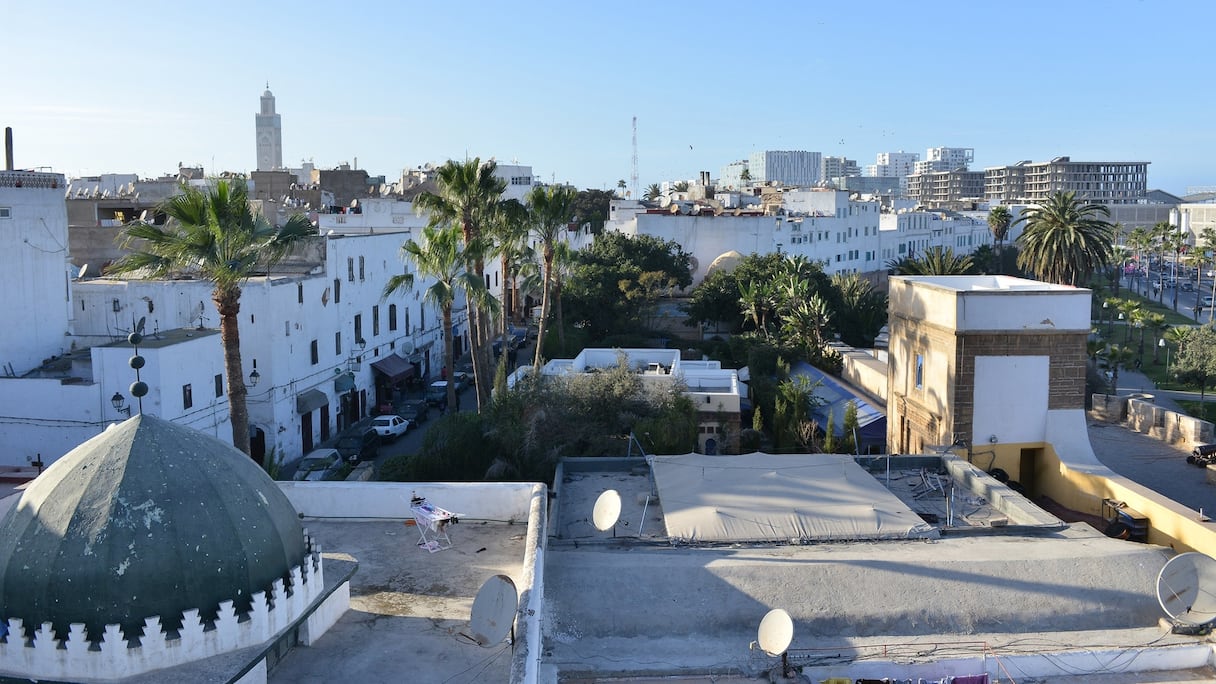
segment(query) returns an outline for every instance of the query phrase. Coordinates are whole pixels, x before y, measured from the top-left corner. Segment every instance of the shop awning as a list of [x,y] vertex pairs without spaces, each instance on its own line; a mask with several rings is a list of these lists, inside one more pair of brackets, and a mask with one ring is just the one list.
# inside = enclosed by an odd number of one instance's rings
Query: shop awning
[[328,399],[324,392],[316,389],[311,389],[298,393],[296,399],[297,409],[297,413],[302,414],[309,413],[319,408],[328,404]]
[[406,359],[394,353],[371,364],[372,369],[382,375],[391,385],[407,379],[413,375],[414,371],[414,366]]
[[342,373],[335,378],[334,385],[335,391],[340,394],[352,390],[355,385],[354,379],[352,373]]

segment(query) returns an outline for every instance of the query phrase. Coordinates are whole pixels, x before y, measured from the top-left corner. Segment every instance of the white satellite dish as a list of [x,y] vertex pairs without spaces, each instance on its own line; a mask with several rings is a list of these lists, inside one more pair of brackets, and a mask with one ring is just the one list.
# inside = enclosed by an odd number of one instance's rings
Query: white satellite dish
[[621,510],[621,499],[618,491],[609,489],[605,491],[598,497],[593,509],[592,517],[594,526],[600,531],[615,530],[615,525],[619,518]]
[[1196,552],[1186,552],[1171,558],[1160,571],[1157,582],[1157,597],[1162,609],[1172,620],[1181,625],[1195,627],[1204,626],[1216,620],[1216,560],[1204,554]]
[[761,621],[758,631],[758,644],[763,651],[770,656],[784,656],[792,641],[794,625],[791,617],[785,610],[778,608],[769,611]]
[[481,646],[486,647],[500,643],[514,626],[514,620],[518,605],[518,592],[512,580],[507,576],[499,574],[491,577],[482,585],[473,603],[470,621],[470,636]]
[[89,270],[89,264],[85,263],[86,264],[82,265],[77,276],[78,279],[84,279],[90,275]]

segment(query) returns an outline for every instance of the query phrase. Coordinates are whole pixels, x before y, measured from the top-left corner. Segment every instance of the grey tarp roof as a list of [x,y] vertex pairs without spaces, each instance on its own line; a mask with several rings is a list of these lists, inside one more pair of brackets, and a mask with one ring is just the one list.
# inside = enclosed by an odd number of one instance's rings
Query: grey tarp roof
[[735,456],[710,456],[695,454],[650,457],[669,538],[687,541],[720,542],[772,542],[924,538],[936,538],[938,533],[847,455],[831,454],[774,455],[757,453]]

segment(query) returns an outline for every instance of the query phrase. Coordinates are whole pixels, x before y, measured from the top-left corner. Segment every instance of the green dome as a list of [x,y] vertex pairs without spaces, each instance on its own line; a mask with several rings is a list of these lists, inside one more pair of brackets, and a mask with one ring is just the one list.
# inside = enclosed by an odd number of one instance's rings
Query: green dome
[[306,558],[303,532],[294,508],[277,486],[256,463],[235,448],[194,429],[141,414],[81,444],[51,466],[33,482],[0,522],[0,619],[21,618],[30,631],[48,620],[59,637],[66,637],[69,623],[85,623],[90,640],[100,637],[106,624],[120,624],[128,637],[138,635],[146,617],[159,616],[165,629],[178,628],[183,610],[198,609],[204,618],[213,618],[221,601],[232,600],[239,611],[248,610],[253,592],[268,590],[274,580],[283,578]]

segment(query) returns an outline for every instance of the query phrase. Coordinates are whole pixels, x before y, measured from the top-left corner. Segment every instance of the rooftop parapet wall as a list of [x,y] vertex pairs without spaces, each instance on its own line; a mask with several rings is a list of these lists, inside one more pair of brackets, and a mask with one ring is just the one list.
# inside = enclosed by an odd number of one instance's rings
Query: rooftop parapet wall
[[0,187],[42,189],[57,189],[65,186],[66,182],[63,174],[28,171],[0,171]]
[[162,627],[162,615],[145,618],[142,635],[124,635],[118,624],[107,625],[100,640],[88,640],[82,623],[72,623],[67,639],[57,639],[48,622],[31,631],[33,636],[26,639],[26,627],[20,619],[7,619],[7,633],[0,640],[0,675],[70,681],[108,681],[189,663],[220,654],[264,644],[304,617],[316,601],[323,598],[325,583],[319,548],[315,546],[303,565],[291,568],[289,581],[275,580],[268,592],[253,593],[251,610],[245,614],[237,613],[231,600],[221,602],[215,621],[202,621],[198,608],[185,611],[181,616],[182,629],[167,633]]
[[1090,290],[1003,276],[929,276],[919,277],[897,276],[890,279],[891,310],[907,317],[959,332],[986,331],[1088,331],[1090,327]]

